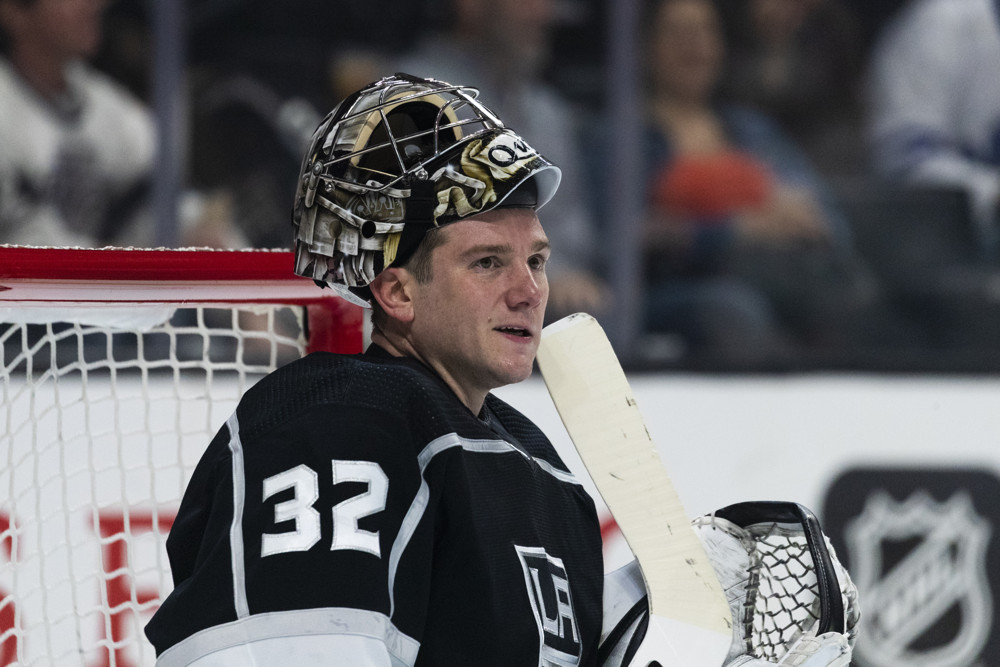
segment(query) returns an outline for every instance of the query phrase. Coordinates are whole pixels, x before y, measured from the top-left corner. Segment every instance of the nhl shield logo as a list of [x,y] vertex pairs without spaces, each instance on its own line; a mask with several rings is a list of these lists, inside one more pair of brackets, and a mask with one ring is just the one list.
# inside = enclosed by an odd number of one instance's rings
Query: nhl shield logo
[[[903,501],[897,501],[884,491],[869,494],[862,511],[846,524],[843,536],[850,555],[851,574],[862,595],[861,641],[856,648],[855,659],[868,666],[949,667],[976,664],[991,634],[994,613],[985,555],[992,531],[990,522],[978,514],[968,494],[959,490],[942,502],[919,490]],[[949,624],[958,629],[950,633],[935,632],[935,626]],[[936,644],[926,638],[936,637]]]

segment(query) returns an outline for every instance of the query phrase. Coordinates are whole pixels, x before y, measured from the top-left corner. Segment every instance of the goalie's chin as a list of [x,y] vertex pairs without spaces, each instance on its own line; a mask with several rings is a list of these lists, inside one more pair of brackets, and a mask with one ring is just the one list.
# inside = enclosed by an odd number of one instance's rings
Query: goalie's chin
[[533,369],[534,355],[525,363],[519,363],[509,368],[506,374],[506,380],[505,384],[516,384],[522,382],[531,376]]
[[494,348],[494,366],[500,374],[504,376],[507,384],[516,383],[528,378],[532,372],[538,346],[538,336],[530,336],[514,342],[505,340],[499,345]]
[[499,363],[494,365],[493,370],[495,385],[497,387],[520,383],[531,376],[534,366],[534,360],[535,356],[533,352],[529,354],[505,355]]

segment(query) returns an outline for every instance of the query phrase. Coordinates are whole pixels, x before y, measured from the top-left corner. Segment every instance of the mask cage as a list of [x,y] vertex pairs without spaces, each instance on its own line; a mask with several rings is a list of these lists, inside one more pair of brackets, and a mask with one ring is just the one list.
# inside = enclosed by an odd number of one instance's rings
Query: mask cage
[[428,90],[426,84],[399,83],[383,86],[361,94],[327,133],[320,155],[319,161],[322,166],[320,180],[354,192],[378,192],[409,187],[404,181],[411,173],[426,177],[425,166],[457,144],[466,142],[493,129],[504,127],[503,122],[477,100],[478,90],[469,87],[444,85]]

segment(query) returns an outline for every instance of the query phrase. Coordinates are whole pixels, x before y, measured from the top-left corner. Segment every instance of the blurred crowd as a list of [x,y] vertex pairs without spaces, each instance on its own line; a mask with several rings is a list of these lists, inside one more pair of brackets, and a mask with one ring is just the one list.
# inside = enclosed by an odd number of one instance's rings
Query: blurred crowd
[[[289,211],[303,147],[320,118],[344,95],[387,73],[401,71],[479,87],[482,100],[564,169],[563,185],[541,217],[552,240],[550,319],[581,310],[608,317],[616,313],[608,241],[624,223],[610,204],[612,126],[605,92],[610,76],[637,76],[641,182],[639,338],[625,356],[639,367],[726,370],[830,368],[1000,372],[1000,6],[993,0],[637,0],[636,61],[631,72],[609,72],[607,30],[612,0],[344,0],[326,3],[303,0],[203,0],[184,7],[186,170],[177,208],[180,246],[287,247],[290,243]],[[158,137],[151,102],[153,20],[150,3],[133,0],[0,0],[0,244],[150,246],[156,237],[151,200]]]

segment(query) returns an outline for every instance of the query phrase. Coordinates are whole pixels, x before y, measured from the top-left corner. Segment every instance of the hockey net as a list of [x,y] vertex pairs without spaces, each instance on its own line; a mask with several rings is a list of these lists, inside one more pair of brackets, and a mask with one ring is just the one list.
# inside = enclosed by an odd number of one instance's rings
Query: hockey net
[[141,629],[172,586],[164,545],[186,483],[202,451],[244,391],[267,372],[312,350],[360,352],[364,338],[362,310],[292,274],[292,253],[281,251],[239,251],[33,248],[0,246],[0,342],[4,362],[0,435],[0,664],[138,667],[156,662]]

